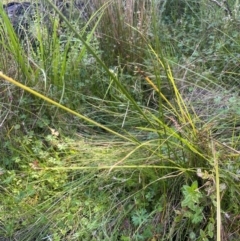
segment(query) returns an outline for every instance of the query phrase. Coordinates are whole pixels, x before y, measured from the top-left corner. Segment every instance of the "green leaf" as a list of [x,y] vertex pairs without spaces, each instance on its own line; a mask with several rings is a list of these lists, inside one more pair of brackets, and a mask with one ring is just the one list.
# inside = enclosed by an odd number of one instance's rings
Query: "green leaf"
[[132,217],[132,221],[134,225],[134,226],[138,226],[142,224],[147,221],[148,217],[147,211],[144,209],[139,209],[141,210],[137,210],[135,214]]
[[181,203],[182,207],[187,207],[194,211],[196,208],[196,204],[199,204],[200,201],[199,200],[202,196],[198,189],[198,184],[196,180],[195,182],[193,182],[191,186],[184,185],[182,189],[183,195],[184,195],[184,199]]
[[210,222],[207,227],[208,232],[208,236],[211,238],[213,238],[214,232],[214,224]]
[[195,224],[200,223],[203,219],[202,209],[203,208],[199,207],[198,208],[194,214],[192,215],[191,220],[193,224]]

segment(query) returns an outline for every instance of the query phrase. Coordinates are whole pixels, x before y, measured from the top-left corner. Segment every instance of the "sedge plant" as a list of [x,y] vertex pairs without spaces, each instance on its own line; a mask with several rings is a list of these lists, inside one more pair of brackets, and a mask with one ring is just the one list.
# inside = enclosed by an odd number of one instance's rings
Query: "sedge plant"
[[[136,61],[137,73],[144,87],[152,92],[154,107],[138,103],[132,95],[131,91],[122,80],[126,75],[125,71],[115,74],[91,45],[91,41],[85,39],[63,15],[53,6],[71,31],[84,47],[82,51],[87,52],[94,58],[98,67],[103,69],[104,75],[109,82],[103,95],[105,104],[113,104],[120,100],[122,105],[127,107],[124,113],[124,123],[128,122],[128,116],[137,118],[142,121],[133,126],[128,125],[128,129],[124,129],[125,124],[116,129],[111,128],[69,108],[43,94],[1,73],[1,78],[52,106],[61,110],[93,126],[100,128],[106,132],[94,132],[89,136],[79,133],[70,138],[57,129],[52,127],[53,123],[45,125],[45,134],[31,131],[17,138],[13,138],[14,132],[21,133],[16,123],[8,132],[8,142],[6,146],[12,155],[8,161],[14,162],[12,166],[5,165],[1,170],[2,183],[1,187],[4,198],[1,204],[4,215],[1,218],[1,236],[21,240],[40,240],[44,239],[57,240],[219,240],[238,240],[239,221],[238,223],[239,203],[237,197],[239,193],[239,185],[233,183],[233,179],[238,180],[237,167],[233,162],[239,160],[238,142],[234,130],[231,135],[231,146],[216,135],[214,123],[217,119],[218,115],[206,120],[198,115],[198,110],[188,102],[186,94],[180,91],[181,84],[174,76],[174,64],[165,57],[162,44],[158,37],[157,5],[150,5],[153,22],[151,26],[154,38],[150,39],[142,32],[134,26],[133,22],[128,22],[129,31],[140,38],[147,61],[142,63]],[[113,100],[105,101],[112,90],[121,95]],[[107,1],[105,7],[115,7],[115,3]],[[129,19],[134,18],[133,11],[128,10]],[[200,78],[208,78],[196,72]],[[64,64],[65,55],[62,51]],[[225,223],[231,224],[224,228]],[[235,200],[232,204],[228,200]],[[239,122],[236,116],[235,123]],[[166,86],[169,92],[165,92]]]

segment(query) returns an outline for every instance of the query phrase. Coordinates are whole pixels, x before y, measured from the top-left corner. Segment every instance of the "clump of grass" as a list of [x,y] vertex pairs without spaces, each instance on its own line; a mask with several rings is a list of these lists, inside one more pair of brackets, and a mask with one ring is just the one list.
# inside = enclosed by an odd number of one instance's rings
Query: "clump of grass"
[[92,3],[97,9],[105,5],[104,15],[98,27],[97,34],[99,38],[101,48],[105,50],[103,53],[103,59],[105,60],[106,64],[110,66],[115,65],[119,62],[118,58],[122,61],[130,63],[135,62],[143,61],[144,55],[144,46],[145,44],[143,36],[148,36],[151,19],[151,12],[150,1],[146,0],[142,1],[137,1],[133,0],[129,1],[123,1],[119,0],[115,1],[103,1],[105,0],[97,1],[93,0]]
[[[137,70],[142,84],[149,89],[154,97],[154,106],[143,105],[123,80],[126,75],[120,65],[117,72],[108,68],[108,63],[102,60],[100,51],[92,46],[95,29],[85,33],[89,34],[86,40],[77,28],[64,18],[66,25],[73,33],[67,42],[69,46],[73,39],[81,45],[81,52],[76,57],[80,66],[84,65],[86,72],[93,73],[92,65],[84,63],[93,59],[100,81],[96,82],[104,99],[96,98],[96,92],[89,91],[92,113],[106,113],[117,122],[114,128],[93,120],[76,110],[81,109],[80,105],[67,103],[78,96],[76,89],[71,90],[75,85],[68,85],[69,91],[74,96],[66,98],[66,88],[58,82],[57,75],[65,78],[66,70],[71,66],[71,60],[67,60],[65,50],[60,51],[60,42],[55,29],[51,40],[57,45],[50,45],[51,58],[49,58],[52,85],[59,86],[62,93],[61,104],[1,74],[1,76],[22,89],[51,105],[52,110],[61,109],[72,116],[67,117],[66,128],[52,128],[57,122],[51,122],[38,111],[36,124],[40,128],[32,131],[21,123],[14,123],[6,127],[8,140],[3,148],[10,156],[4,155],[2,168],[0,174],[3,180],[1,197],[4,213],[1,219],[1,237],[23,240],[43,239],[64,240],[220,240],[239,240],[239,188],[237,183],[239,171],[239,140],[237,132],[239,119],[236,96],[232,95],[226,100],[226,93],[220,84],[186,66],[180,65],[176,66],[165,57],[158,35],[157,15],[153,15],[153,39],[148,39],[136,28],[132,13],[128,9],[125,13],[130,24],[129,33],[138,34],[144,39],[147,59],[144,64],[144,70]],[[40,38],[40,50],[33,55],[45,72],[47,67],[41,51],[45,51],[45,38]],[[74,118],[78,118],[83,122],[81,128],[72,138],[66,137],[66,131],[71,129],[70,123],[76,124]],[[180,74],[188,71],[204,81],[200,84],[193,81],[182,81]],[[68,78],[74,78],[88,87],[92,86],[75,72],[82,70],[75,65],[74,73],[69,73]],[[234,119],[231,111],[226,114],[217,109],[234,102]],[[120,6],[120,1],[104,4],[108,11]],[[97,132],[92,126],[98,127],[108,132]],[[135,59],[137,67],[143,67],[142,62]],[[156,14],[156,5],[152,4],[152,13]],[[175,75],[180,79],[175,79],[172,70],[178,69]],[[229,133],[223,135],[221,131],[227,128]],[[132,74],[130,83],[138,78]],[[212,94],[217,89],[219,99]],[[75,56],[74,49],[71,49],[71,56]],[[131,0],[131,4],[141,4]],[[62,58],[59,64],[55,60]],[[54,53],[55,46],[59,53]],[[231,120],[226,124],[226,117]],[[99,43],[96,38],[93,43]],[[163,89],[168,88],[169,93]],[[132,122],[134,118],[138,121]]]

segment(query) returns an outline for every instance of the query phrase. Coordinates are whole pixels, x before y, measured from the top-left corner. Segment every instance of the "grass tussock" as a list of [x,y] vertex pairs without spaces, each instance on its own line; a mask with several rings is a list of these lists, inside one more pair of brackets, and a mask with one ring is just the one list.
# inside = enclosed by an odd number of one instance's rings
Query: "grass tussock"
[[142,61],[143,56],[142,56],[144,48],[146,44],[145,39],[149,34],[151,18],[151,8],[150,1],[146,0],[142,1],[137,1],[133,0],[129,1],[103,1],[105,0],[97,1],[93,0],[93,5],[98,8],[105,5],[104,15],[98,29],[97,34],[100,39],[100,43],[103,49],[108,49],[107,54],[103,53],[103,57],[109,65],[116,64],[117,62],[117,58],[131,63],[134,62]]
[[46,1],[46,11],[42,12],[36,8],[34,17],[20,16],[28,21],[25,26],[17,25],[25,34],[21,36],[1,7],[0,12],[1,19],[0,42],[2,57],[0,61],[1,77],[0,118],[1,131],[0,200],[0,240],[140,240],[181,241],[200,240],[239,241],[239,206],[239,163],[240,159],[239,144],[238,64],[239,41],[237,28],[239,20],[234,11],[236,3],[229,4],[228,8],[210,1],[198,3],[191,1],[97,1],[84,1],[84,19],[71,6],[65,13],[56,2]]

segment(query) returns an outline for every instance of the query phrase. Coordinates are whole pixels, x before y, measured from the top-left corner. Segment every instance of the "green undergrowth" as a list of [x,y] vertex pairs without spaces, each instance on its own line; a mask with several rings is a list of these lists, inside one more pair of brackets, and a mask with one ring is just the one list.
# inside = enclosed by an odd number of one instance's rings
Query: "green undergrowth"
[[[56,240],[143,240],[151,239],[162,240],[181,239],[200,240],[212,240],[216,239],[217,209],[220,201],[222,221],[227,223],[230,217],[237,218],[239,207],[239,188],[233,184],[238,177],[235,163],[239,162],[239,155],[228,146],[212,140],[208,142],[211,146],[206,145],[207,136],[199,134],[198,139],[202,136],[203,140],[196,140],[194,144],[187,139],[179,136],[175,130],[169,129],[167,139],[152,135],[156,131],[148,129],[148,139],[137,143],[134,139],[130,142],[114,138],[110,140],[108,135],[85,137],[79,134],[74,138],[64,137],[56,130],[50,128],[44,136],[31,132],[23,136],[11,138],[15,134],[9,133],[9,141],[4,144],[10,156],[2,158],[1,179],[1,237],[13,237],[18,240],[41,240],[45,238]],[[231,231],[238,227],[237,222],[224,229],[227,235],[232,234],[233,240],[237,240],[238,235]],[[217,189],[221,195],[221,201],[216,196]],[[143,129],[137,136],[146,134]],[[222,152],[226,156],[219,156]],[[220,171],[220,177],[216,174]]]
[[[5,13],[1,10],[0,46],[2,55],[0,62],[1,77],[0,90],[1,143],[0,180],[0,240],[55,240],[86,240],[137,241],[141,240],[162,241],[239,241],[240,190],[239,185],[240,162],[239,143],[240,109],[238,91],[238,57],[239,45],[237,28],[239,19],[235,12],[223,19],[224,8],[210,1],[137,1],[92,1],[86,10],[88,19],[83,21],[74,14],[66,19],[51,1],[47,1],[52,8],[51,12],[55,17],[51,18],[48,12],[37,12],[35,18],[29,20],[31,28],[26,29],[24,39],[20,38]],[[236,7],[237,2],[232,1],[230,8]]]

